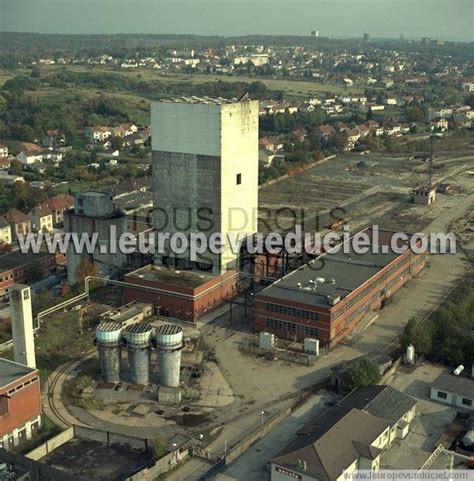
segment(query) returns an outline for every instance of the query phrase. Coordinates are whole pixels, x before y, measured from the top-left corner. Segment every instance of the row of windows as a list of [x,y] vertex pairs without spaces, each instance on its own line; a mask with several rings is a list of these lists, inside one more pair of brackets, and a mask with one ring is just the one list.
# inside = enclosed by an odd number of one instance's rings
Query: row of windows
[[[357,296],[352,299],[333,315],[333,319],[336,319],[342,315],[346,311],[356,304],[369,293],[369,292],[382,284],[397,271],[403,266],[410,263],[410,257],[407,257],[402,263],[398,263],[393,266],[378,279],[374,282],[370,284],[361,292]],[[420,264],[425,261],[426,255],[423,254],[405,270],[407,273],[412,270]]]
[[[461,402],[463,405],[471,407],[472,405],[472,400],[468,398],[462,398]],[[446,392],[442,391],[438,391],[437,393],[437,397],[440,399],[444,399],[446,400],[448,395],[447,394]]]
[[304,336],[318,337],[319,332],[317,328],[312,327],[281,320],[277,319],[270,318],[266,318],[266,327],[275,329],[283,331],[291,332],[306,335]]
[[319,313],[289,306],[285,306],[271,303],[266,303],[266,310],[269,311],[300,318],[318,321],[319,319]]

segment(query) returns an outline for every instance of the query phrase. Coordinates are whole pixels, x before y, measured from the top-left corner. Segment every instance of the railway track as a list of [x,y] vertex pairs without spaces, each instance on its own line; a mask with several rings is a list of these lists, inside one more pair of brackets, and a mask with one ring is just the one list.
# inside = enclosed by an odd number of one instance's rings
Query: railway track
[[61,397],[61,392],[57,392],[57,397],[54,396],[58,386],[58,383],[63,375],[67,374],[72,367],[80,363],[94,352],[94,350],[90,350],[85,355],[80,358],[72,360],[55,370],[48,379],[46,395],[46,401],[51,411],[58,421],[67,428],[74,424],[62,414],[61,409],[58,405],[60,402],[62,409],[66,410],[64,404],[60,401]]

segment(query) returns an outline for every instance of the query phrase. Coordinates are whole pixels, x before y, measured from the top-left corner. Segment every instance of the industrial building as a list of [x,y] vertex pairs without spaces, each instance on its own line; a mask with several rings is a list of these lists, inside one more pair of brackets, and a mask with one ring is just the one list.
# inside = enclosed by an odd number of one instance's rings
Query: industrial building
[[159,232],[188,234],[201,232],[208,236],[221,232],[224,243],[222,255],[206,252],[193,261],[188,250],[178,255],[170,252],[165,263],[171,267],[204,270],[221,275],[237,257],[227,239],[227,234],[251,235],[257,232],[258,186],[258,122],[259,102],[245,98],[239,101],[227,101],[223,99],[201,99],[194,97],[180,101],[152,103],[151,112],[154,208],[153,219],[155,230]]
[[404,439],[408,433],[410,424],[415,416],[416,400],[388,386],[371,385],[353,391],[336,405],[326,410],[315,420],[310,422],[296,433],[295,439],[291,442],[271,460],[271,481],[286,481],[291,478],[305,481],[318,480],[335,481],[360,470],[378,471],[380,464],[380,456],[397,439]]
[[135,301],[132,301],[112,310],[102,313],[100,317],[105,320],[111,320],[121,324],[124,327],[140,322],[153,314],[153,305],[148,303],[143,303]]
[[[366,254],[355,253],[350,240],[341,245],[278,280],[255,295],[255,328],[257,332],[271,332],[282,338],[303,342],[305,338],[318,339],[321,346],[325,345],[331,348],[340,342],[349,334],[368,312],[380,309],[390,298],[397,291],[426,265],[426,254],[415,254],[409,247],[400,255],[389,249],[387,253],[372,253],[372,247]],[[378,245],[389,247],[391,238],[394,233],[389,231],[378,231]]]
[[152,264],[125,275],[124,281],[128,283],[124,291],[124,301],[128,302],[137,299],[143,302],[153,303],[155,314],[193,322],[202,315],[236,295],[239,273],[235,270],[231,270],[221,275],[216,275],[208,272],[176,269]]
[[29,286],[16,284],[10,288],[10,311],[12,322],[12,329],[15,361],[0,358],[0,447],[9,450],[32,438],[39,430],[41,423],[41,400],[39,376],[36,366],[31,299],[31,291]]
[[155,266],[147,266],[127,275],[125,281],[144,286],[150,289],[127,287],[124,301],[137,300],[152,303],[161,314],[192,321],[207,311],[233,296],[237,290],[239,253],[233,250],[228,235],[239,236],[240,240],[257,232],[258,204],[258,121],[259,103],[244,96],[237,101],[192,97],[174,101],[152,103],[151,115],[154,210],[152,218],[155,232],[185,235],[189,241],[191,233],[205,234],[206,238],[220,234],[223,246],[219,254],[208,250],[192,259],[189,248],[178,254],[172,251],[169,241],[164,242],[163,253],[155,256]]
[[[69,242],[67,256],[68,283],[74,285],[77,281],[76,276],[78,267],[84,259],[89,259],[99,270],[102,276],[112,274],[121,269],[126,261],[126,257],[118,248],[118,239],[122,234],[127,232],[127,217],[114,203],[111,194],[100,192],[90,191],[75,195],[74,208],[65,212],[64,217],[64,229],[66,233],[74,233],[78,235],[97,235],[98,241],[93,253],[83,252],[76,252],[73,242]],[[115,234],[111,234],[111,228],[115,228]]]
[[31,438],[37,433],[41,425],[41,401],[39,375],[37,370],[6,359],[0,358],[0,448],[10,450]]

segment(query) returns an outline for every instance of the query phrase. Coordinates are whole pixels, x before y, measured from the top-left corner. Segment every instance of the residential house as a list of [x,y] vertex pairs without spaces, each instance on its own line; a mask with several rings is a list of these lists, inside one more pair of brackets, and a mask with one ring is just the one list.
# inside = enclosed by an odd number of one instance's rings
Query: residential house
[[28,234],[31,230],[31,223],[29,217],[17,209],[12,208],[3,216],[7,221],[11,227],[12,233],[12,238],[15,242],[18,238],[18,235],[24,235]]
[[3,170],[0,170],[0,183],[3,184],[8,185],[12,185],[17,182],[25,182],[25,180],[23,176],[12,175]]
[[123,141],[122,146],[126,148],[132,148],[136,146],[142,147],[145,144],[146,140],[143,135],[139,132],[131,134],[123,138]]
[[20,146],[20,152],[16,158],[24,165],[29,165],[42,162],[43,160],[43,151],[44,151],[43,147],[33,143],[22,142]]
[[292,134],[299,142],[303,142],[306,138],[308,135],[308,133],[306,129],[304,128],[300,128],[292,131]]
[[126,137],[137,132],[138,128],[135,124],[131,123],[124,123],[111,128],[111,131],[112,137]]
[[63,222],[64,218],[64,213],[65,211],[74,207],[74,200],[72,196],[65,194],[60,194],[49,198],[42,204],[48,207],[52,212],[52,216],[53,226],[61,226]]
[[347,133],[348,146],[352,146],[353,147],[357,142],[360,139],[361,135],[358,129],[354,128],[355,129],[350,129]]
[[335,130],[332,126],[328,125],[321,125],[316,128],[316,134],[319,138],[322,143],[326,142],[335,134]]
[[0,144],[0,158],[7,158],[8,156],[8,147],[6,145],[2,144]]
[[4,245],[7,244],[11,244],[12,242],[11,228],[9,223],[8,222],[4,217],[0,217],[0,244]]
[[11,165],[11,159],[7,157],[0,157],[0,170],[8,171],[10,169]]
[[433,382],[430,388],[430,399],[441,402],[452,406],[455,408],[463,408],[469,410],[474,410],[474,380],[463,376],[451,374],[445,372],[439,375]]
[[112,132],[110,128],[105,126],[93,126],[91,127],[85,127],[85,133],[86,139],[90,142],[103,141],[107,139],[112,136]]
[[55,150],[65,146],[66,142],[65,134],[58,130],[47,130],[43,138],[42,143],[43,146],[48,149]]
[[50,208],[45,205],[38,205],[31,210],[29,214],[30,219],[31,223],[31,229],[36,232],[48,232],[52,230],[53,226],[53,214]]
[[295,438],[271,460],[271,481],[285,481],[292,478],[307,481],[336,481],[347,477],[359,470],[379,471],[381,454],[397,439],[404,439],[408,433],[410,424],[415,417],[416,400],[388,386],[371,385],[353,391],[336,405],[328,409],[297,432]]
[[438,118],[440,119],[435,119],[435,120],[431,122],[431,129],[434,130],[444,131],[448,130],[448,120],[444,118]]
[[283,148],[283,143],[279,137],[272,136],[272,137],[268,136],[266,137],[262,137],[259,141],[259,148],[263,148],[263,149],[275,151]]

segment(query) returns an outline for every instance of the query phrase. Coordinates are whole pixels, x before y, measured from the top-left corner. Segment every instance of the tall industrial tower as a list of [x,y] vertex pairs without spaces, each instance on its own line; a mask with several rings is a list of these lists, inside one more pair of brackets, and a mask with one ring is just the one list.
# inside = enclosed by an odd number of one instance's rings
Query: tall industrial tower
[[204,233],[208,239],[213,233],[221,233],[224,246],[221,254],[206,252],[197,256],[195,261],[191,260],[189,249],[180,254],[171,251],[169,242],[165,247],[165,256],[156,256],[156,262],[174,267],[208,271],[220,275],[235,264],[238,255],[232,251],[227,234],[245,236],[257,233],[258,181],[258,123],[259,103],[244,96],[237,101],[227,101],[223,99],[194,98],[153,103],[151,110],[154,208],[153,219],[154,228],[159,232],[173,234],[179,232],[189,237],[190,233]]
[[12,323],[12,330],[14,346],[14,354],[15,362],[29,367],[36,370],[36,364],[34,340],[33,325],[33,321],[30,286],[15,284],[9,288],[10,298],[10,311]]

